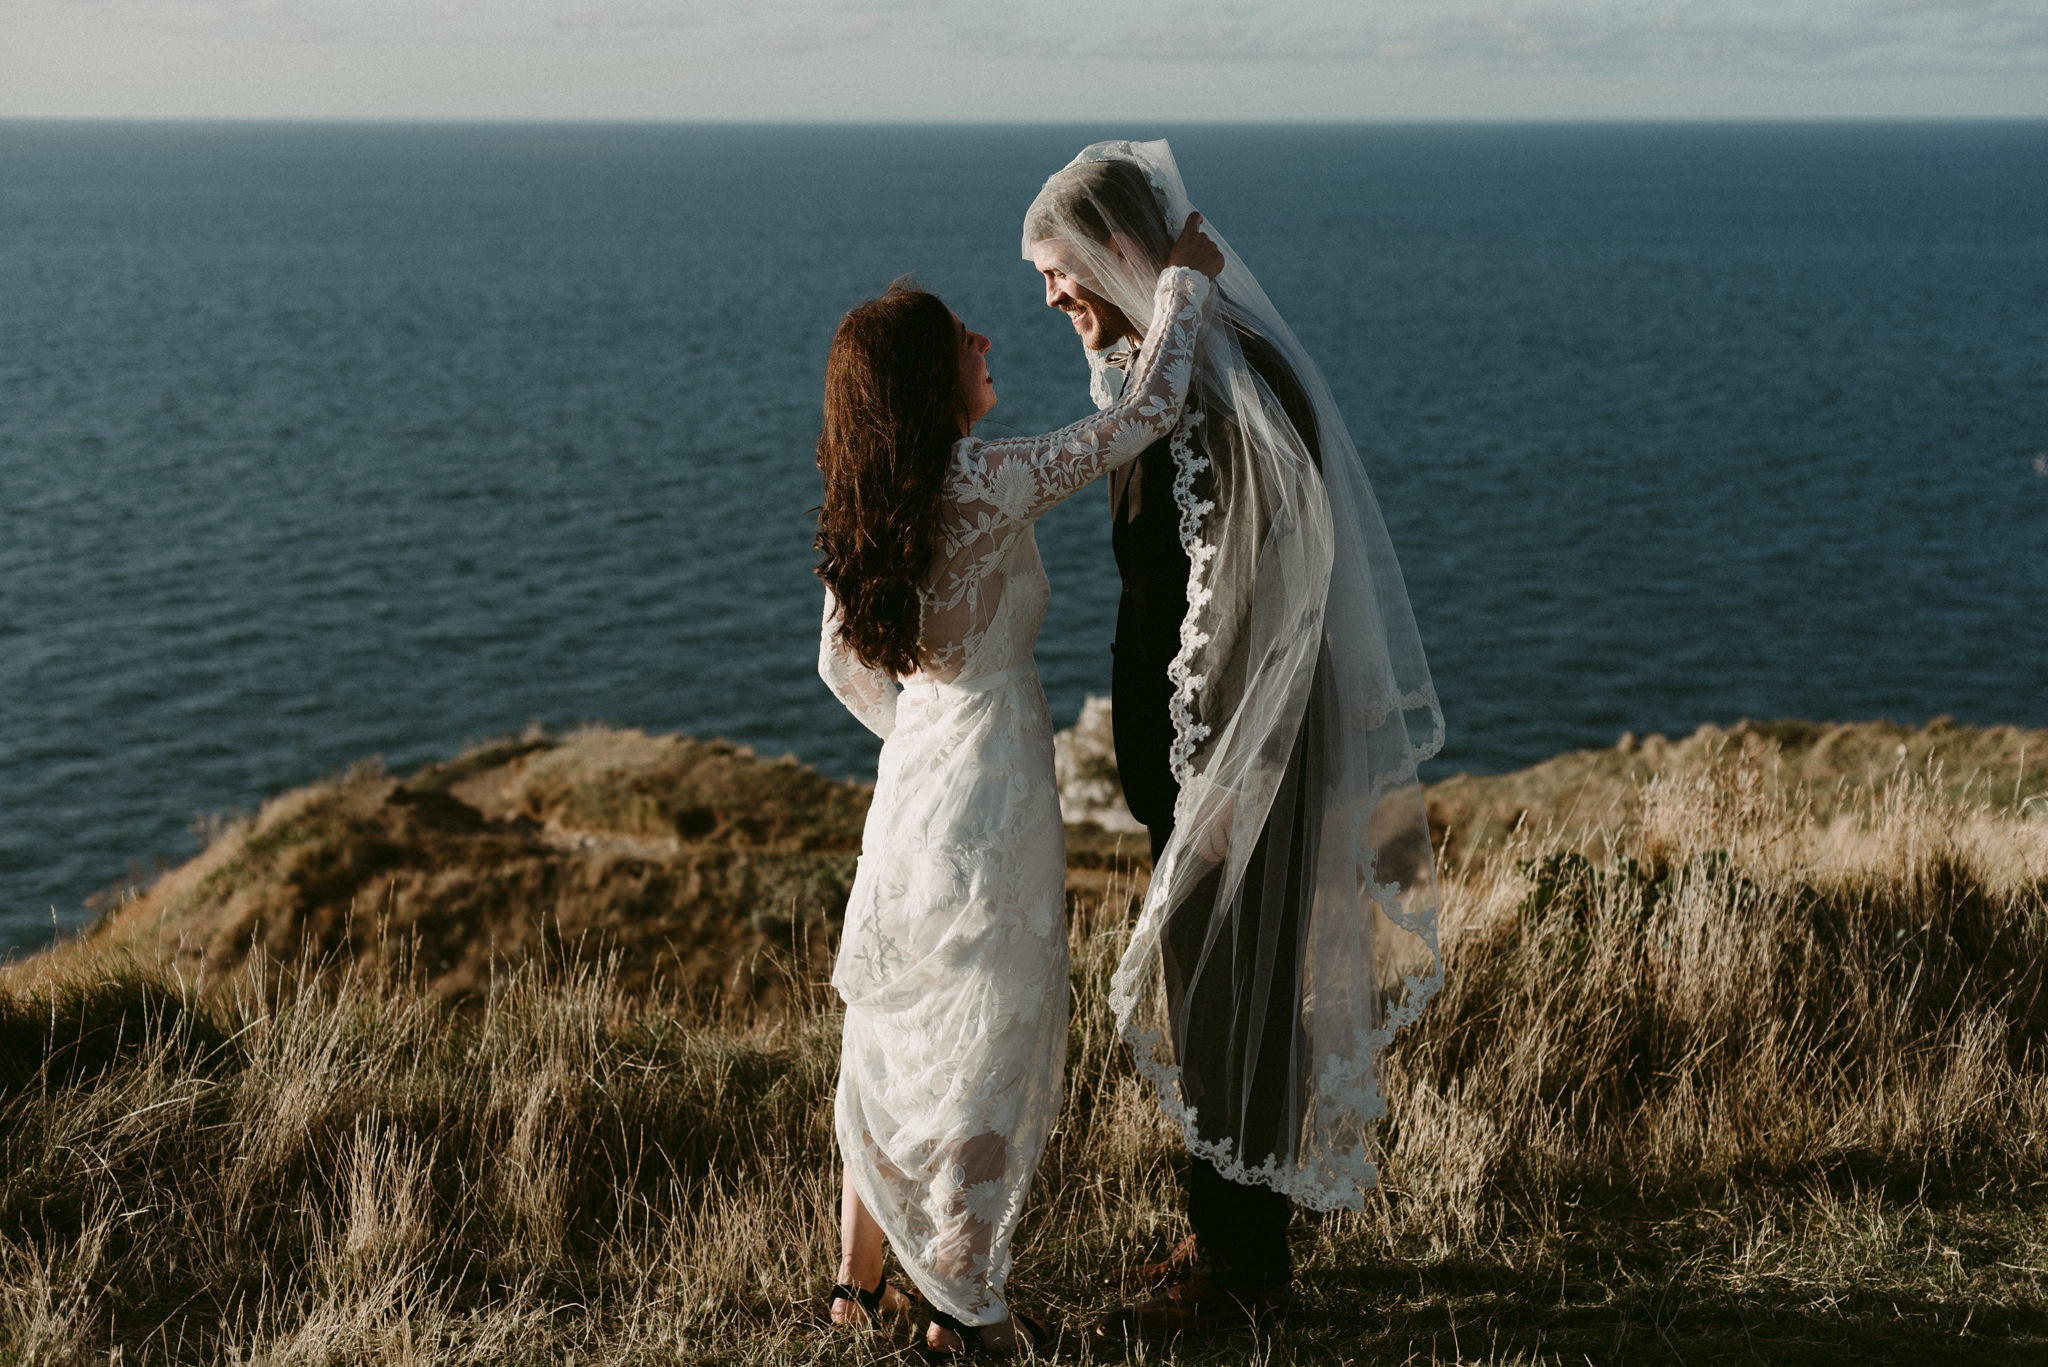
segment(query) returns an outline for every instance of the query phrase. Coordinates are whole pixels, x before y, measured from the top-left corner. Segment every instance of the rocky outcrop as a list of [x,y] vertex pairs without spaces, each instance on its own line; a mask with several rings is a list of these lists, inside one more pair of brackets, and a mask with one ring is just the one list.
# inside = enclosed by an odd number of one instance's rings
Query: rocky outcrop
[[1075,725],[1055,734],[1055,766],[1063,818],[1069,824],[1091,823],[1107,832],[1137,834],[1145,829],[1131,814],[1124,801],[1115,753],[1110,699],[1090,694],[1085,700]]

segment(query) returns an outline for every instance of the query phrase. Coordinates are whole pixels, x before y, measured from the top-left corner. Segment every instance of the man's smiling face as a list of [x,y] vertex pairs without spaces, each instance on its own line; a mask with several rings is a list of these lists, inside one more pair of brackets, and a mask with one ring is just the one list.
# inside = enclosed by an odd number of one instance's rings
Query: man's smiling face
[[1114,305],[1091,290],[1085,282],[1091,278],[1072,249],[1062,239],[1047,238],[1032,246],[1031,259],[1045,282],[1045,303],[1068,314],[1085,347],[1097,350],[1129,336],[1136,336],[1140,330]]

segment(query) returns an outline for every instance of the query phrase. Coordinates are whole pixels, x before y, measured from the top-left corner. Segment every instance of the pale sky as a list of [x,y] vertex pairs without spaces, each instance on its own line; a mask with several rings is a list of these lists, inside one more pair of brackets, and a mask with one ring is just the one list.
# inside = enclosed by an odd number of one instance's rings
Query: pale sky
[[492,0],[0,0],[0,117],[1003,121],[1689,118],[2048,117],[2048,0],[1193,0]]

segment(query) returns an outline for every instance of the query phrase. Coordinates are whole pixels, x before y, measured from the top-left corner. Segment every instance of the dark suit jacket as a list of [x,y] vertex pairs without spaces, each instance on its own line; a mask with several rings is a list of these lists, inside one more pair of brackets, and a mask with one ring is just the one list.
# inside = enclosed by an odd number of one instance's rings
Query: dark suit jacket
[[[1166,672],[1180,646],[1179,632],[1186,612],[1189,562],[1180,542],[1180,513],[1171,491],[1175,473],[1168,437],[1160,439],[1111,476],[1112,544],[1122,583],[1113,649],[1112,708],[1117,761],[1126,800],[1133,816],[1153,831],[1155,851],[1171,828],[1178,787],[1168,762],[1174,733],[1168,709],[1173,689]],[[1240,329],[1237,337],[1249,365],[1271,390],[1320,469],[1319,435],[1311,404],[1292,372],[1265,339]],[[1214,497],[1213,470],[1198,480],[1198,496]],[[1210,429],[1206,424],[1194,434],[1198,442]]]

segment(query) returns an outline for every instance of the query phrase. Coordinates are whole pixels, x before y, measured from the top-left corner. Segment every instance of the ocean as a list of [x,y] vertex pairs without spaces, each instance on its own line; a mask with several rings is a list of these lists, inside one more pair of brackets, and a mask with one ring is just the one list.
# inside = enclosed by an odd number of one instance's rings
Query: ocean
[[[1563,750],[1747,716],[2048,723],[2048,124],[862,127],[0,123],[0,949],[31,946],[87,918],[86,898],[194,852],[194,824],[375,755],[402,771],[498,734],[597,721],[729,738],[842,775],[871,775],[877,746],[817,682],[811,509],[823,355],[839,313],[913,271],[994,342],[995,432],[1048,430],[1087,410],[1084,361],[1019,252],[1020,215],[1044,177],[1097,138],[1170,136],[1195,202],[1245,257],[1322,367],[1353,428],[1401,558],[1450,728],[1435,774],[1515,768]],[[1116,587],[1102,495],[1088,489],[1040,525],[1055,595],[1038,656],[1056,719],[1106,687]]]

